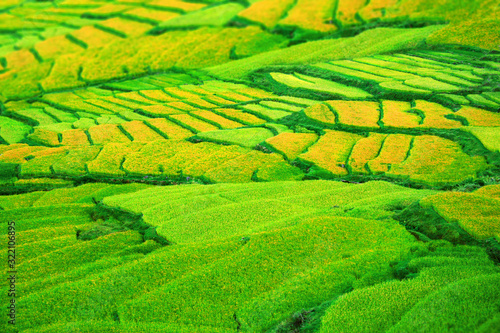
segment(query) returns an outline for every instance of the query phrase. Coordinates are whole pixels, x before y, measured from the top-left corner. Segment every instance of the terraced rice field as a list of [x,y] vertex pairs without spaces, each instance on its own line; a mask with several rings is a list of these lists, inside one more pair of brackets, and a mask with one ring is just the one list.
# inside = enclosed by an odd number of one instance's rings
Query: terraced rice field
[[500,224],[500,14],[496,0],[447,1],[409,0],[259,0],[237,1],[205,0],[5,0],[0,2],[0,217],[4,223],[1,332],[208,332],[497,332],[500,326]]

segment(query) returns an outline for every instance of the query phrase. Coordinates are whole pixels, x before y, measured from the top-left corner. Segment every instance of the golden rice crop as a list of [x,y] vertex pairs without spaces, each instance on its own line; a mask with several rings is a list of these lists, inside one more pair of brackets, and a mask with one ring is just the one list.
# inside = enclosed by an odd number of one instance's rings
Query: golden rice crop
[[62,140],[61,144],[65,146],[71,146],[90,145],[90,143],[87,136],[83,130],[81,129],[76,129],[72,130],[62,131]]
[[189,114],[191,114],[210,122],[214,123],[221,127],[223,129],[230,129],[237,128],[245,126],[241,124],[221,116],[217,114],[210,111],[202,110],[198,110],[200,111],[194,111]]
[[94,126],[88,129],[88,132],[93,143],[96,144],[102,144],[110,142],[130,142],[130,139],[124,135],[122,131],[120,130],[116,124],[105,124],[101,125]]
[[251,21],[258,22],[269,28],[273,28],[286,12],[294,3],[294,0],[261,0],[263,1],[254,2],[251,6],[244,10],[239,13],[238,16],[245,18]]
[[406,159],[408,152],[410,148],[413,137],[409,135],[399,134],[389,134],[385,139],[377,157],[367,163],[369,170],[374,173],[385,173],[389,171],[393,166],[402,162]]
[[406,111],[411,110],[411,106],[409,102],[386,100],[382,100],[383,116],[382,121],[385,127],[404,128],[411,128],[418,127],[420,122],[420,117],[416,114],[410,113]]
[[175,121],[180,124],[184,127],[196,133],[210,131],[217,130],[218,128],[211,124],[200,120],[187,114],[178,114],[176,115],[170,115],[169,118]]
[[87,168],[91,174],[106,175],[115,175],[113,176],[125,175],[124,171],[120,169],[121,165],[125,158],[127,156],[140,150],[144,146],[134,142],[132,143],[109,143],[104,145],[103,148],[97,157],[91,161],[87,163]]
[[347,165],[347,160],[355,144],[364,137],[359,135],[345,132],[329,130],[325,130],[325,134],[305,153],[297,156],[302,160],[313,164],[321,169],[325,170],[335,175],[344,175],[348,174]]
[[147,121],[151,126],[160,132],[167,136],[167,138],[175,140],[180,140],[185,139],[194,135],[194,133],[180,126],[175,123],[163,118],[157,118],[155,119],[151,119]]
[[375,128],[379,128],[378,121],[380,117],[379,103],[375,102],[353,101],[344,101],[339,100],[335,101],[329,101],[325,102],[335,111],[338,116],[338,123],[351,126]]
[[333,24],[334,12],[336,1],[326,0],[314,1],[316,0],[298,0],[296,4],[292,9],[288,11],[288,15],[283,19],[279,21],[279,25],[289,25],[298,27],[309,30],[314,30],[322,32],[331,32],[337,30],[337,26]]
[[159,134],[155,131],[140,121],[133,121],[129,122],[126,122],[119,125],[132,137],[134,142],[139,142],[145,143],[164,139],[164,137]]
[[222,108],[213,110],[213,112],[232,120],[239,122],[246,125],[261,125],[267,122],[260,118],[259,118],[252,114],[244,112],[238,109]]
[[316,104],[305,109],[304,112],[306,116],[310,118],[323,124],[332,125],[336,124],[336,118],[334,113],[324,104]]
[[409,175],[410,179],[430,184],[442,184],[458,182],[475,178],[477,173],[486,167],[486,162],[483,156],[470,156],[463,152],[459,144],[441,137],[426,135],[414,137],[413,146],[407,159],[403,162],[397,165],[393,166],[389,173],[396,176]]
[[360,139],[356,144],[353,149],[349,157],[348,163],[353,173],[360,173],[364,174],[369,173],[365,166],[370,161],[376,158],[379,153],[381,149],[383,144],[387,137],[387,135],[375,133],[370,133],[368,137]]
[[415,109],[423,112],[425,116],[423,120],[421,127],[436,128],[458,128],[463,126],[459,121],[445,118],[446,115],[452,115],[453,111],[437,103],[434,103],[422,100],[415,100]]
[[289,160],[293,160],[310,146],[316,142],[318,138],[317,134],[311,133],[293,133],[285,132],[273,137],[266,140],[266,143],[273,147],[277,151],[283,155]]
[[467,106],[462,106],[460,110],[454,113],[466,119],[470,127],[471,126],[484,126],[489,127],[500,126],[500,115],[497,113],[473,107]]

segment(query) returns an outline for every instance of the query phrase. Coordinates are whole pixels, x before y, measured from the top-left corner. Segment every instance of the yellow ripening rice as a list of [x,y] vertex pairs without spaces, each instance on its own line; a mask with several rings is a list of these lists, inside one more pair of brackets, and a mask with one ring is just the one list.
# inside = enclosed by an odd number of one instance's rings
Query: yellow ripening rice
[[144,146],[134,142],[130,143],[107,143],[96,158],[87,164],[88,169],[91,174],[105,175],[110,176],[119,176],[126,175],[124,171],[120,169],[122,163],[126,156],[140,150]]
[[334,111],[338,114],[339,119],[339,123],[344,125],[360,127],[379,128],[378,121],[380,117],[379,103],[375,102],[355,101],[345,101],[339,100],[337,101],[327,101],[326,103],[331,106]]
[[260,125],[266,123],[266,120],[264,120],[252,114],[244,112],[238,109],[221,108],[213,111],[229,119],[230,119],[234,120],[246,125]]
[[336,124],[336,118],[334,113],[329,109],[327,105],[323,104],[316,104],[314,105],[309,107],[304,110],[305,115],[309,118],[319,122],[323,124],[332,125]]
[[462,108],[458,111],[455,114],[464,118],[467,120],[469,126],[480,126],[491,127],[500,126],[500,114],[498,113],[492,112],[477,108],[468,106],[462,106]]
[[295,0],[262,0],[252,4],[252,5],[238,14],[238,16],[245,18],[251,21],[258,22],[269,28],[273,28],[277,23],[284,15],[289,8],[294,4]]
[[333,18],[336,0],[298,0],[295,6],[289,11],[287,16],[278,23],[284,25],[295,26],[309,30],[314,30],[322,32],[329,32],[337,30],[337,26],[333,24],[334,16]]
[[175,115],[172,115],[168,117],[173,120],[180,125],[196,133],[217,130],[218,128],[211,124],[198,119],[194,117],[187,114],[179,114]]
[[360,173],[364,174],[368,173],[368,169],[366,168],[366,164],[371,160],[375,159],[379,153],[385,140],[388,135],[376,133],[370,133],[368,137],[359,140],[354,147],[351,154],[349,158],[348,165],[350,166],[353,173]]
[[[360,10],[359,14],[363,19],[367,21],[379,18],[384,16],[385,9],[391,7],[395,6],[400,0],[370,0],[365,7]],[[344,0],[345,2],[350,1],[348,0]]]
[[181,140],[185,139],[194,135],[194,133],[166,119],[162,118],[157,118],[149,120],[148,119],[148,123],[154,128],[163,134],[167,136],[167,138],[175,140]]
[[94,126],[88,129],[89,134],[93,143],[96,144],[102,144],[110,142],[130,142],[130,139],[124,135],[124,133],[119,129],[117,125],[113,124],[105,124]]
[[294,160],[298,156],[310,146],[315,143],[318,138],[317,134],[311,133],[296,133],[284,132],[274,137],[267,139],[266,142],[268,144],[281,154],[285,156],[289,160]]
[[453,192],[447,192],[428,197],[420,201],[421,206],[426,207],[431,207],[446,220],[451,223],[457,223],[465,230],[477,239],[482,240],[491,237],[495,237],[500,241],[500,200],[496,198],[481,195],[477,191],[473,193]]
[[383,143],[382,149],[376,158],[368,162],[368,166],[371,172],[376,173],[385,173],[389,171],[393,165],[403,162],[406,158],[412,142],[413,137],[409,135],[399,134],[391,134],[386,137]]
[[344,175],[348,174],[347,167],[347,159],[355,144],[364,137],[359,135],[346,132],[329,130],[325,130],[326,134],[321,137],[317,143],[310,147],[307,152],[298,156],[299,158],[307,163],[313,164],[320,169],[325,170],[335,175]]
[[156,0],[148,2],[148,6],[155,8],[157,8],[166,10],[171,9],[176,9],[181,10],[187,12],[197,10],[202,8],[206,6],[206,4],[187,2],[176,0]]
[[35,128],[34,132],[27,137],[30,140],[42,145],[47,146],[56,146],[60,144],[59,139],[58,133],[48,130],[37,128]]
[[122,38],[115,35],[105,31],[98,29],[93,26],[86,26],[81,28],[70,33],[70,37],[85,45],[89,48],[99,48],[103,46],[108,45],[113,42]]
[[418,127],[420,123],[421,118],[417,114],[406,112],[411,110],[411,106],[409,102],[399,101],[384,100],[382,102],[383,116],[382,121],[385,127],[404,128],[411,128]]
[[487,185],[475,191],[474,194],[488,197],[496,199],[500,199],[500,185]]
[[159,134],[141,121],[132,121],[130,122],[126,122],[121,124],[122,128],[132,137],[134,142],[141,142],[145,143],[153,141],[161,140],[165,138]]
[[80,52],[85,50],[82,47],[75,43],[74,43],[64,36],[55,36],[57,37],[52,37],[36,44],[35,44],[34,48],[43,60],[53,59],[64,54],[75,53]]
[[83,130],[81,129],[74,129],[72,130],[63,131],[62,134],[62,145],[67,146],[71,146],[90,145],[90,143],[87,136]]
[[356,15],[361,8],[363,8],[366,3],[366,0],[339,0],[338,2],[336,15],[337,19],[341,21],[345,25],[351,25],[360,23],[356,16]]
[[455,142],[437,136],[423,135],[415,137],[411,151],[407,159],[399,165],[393,166],[389,173],[392,175],[400,177],[408,177],[413,180],[426,183],[432,185],[439,185],[451,183],[455,183],[476,178],[476,174],[480,171],[485,169],[487,165],[483,156],[469,156],[462,151],[460,145]]
[[453,115],[453,111],[437,103],[430,102],[422,100],[415,100],[415,109],[421,111],[425,116],[421,127],[430,128],[458,128],[463,126],[459,121],[445,118],[446,115]]

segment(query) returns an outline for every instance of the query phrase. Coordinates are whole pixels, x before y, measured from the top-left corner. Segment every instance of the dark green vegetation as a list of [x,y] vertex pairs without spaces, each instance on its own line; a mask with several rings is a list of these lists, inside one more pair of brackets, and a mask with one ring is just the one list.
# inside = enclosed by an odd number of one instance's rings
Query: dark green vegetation
[[[496,0],[263,0],[233,1],[205,0],[4,0],[0,2],[0,220],[16,222],[17,246],[16,326],[0,321],[0,332],[493,332],[500,330],[500,145],[500,11]],[[10,300],[2,283],[1,306],[5,308]]]

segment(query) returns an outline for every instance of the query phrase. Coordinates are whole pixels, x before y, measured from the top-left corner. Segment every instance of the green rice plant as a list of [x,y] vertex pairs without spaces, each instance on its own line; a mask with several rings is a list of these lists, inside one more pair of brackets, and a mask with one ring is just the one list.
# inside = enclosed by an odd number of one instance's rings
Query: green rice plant
[[411,128],[418,127],[423,121],[419,115],[415,113],[410,113],[411,108],[411,104],[408,102],[387,100],[383,100],[382,103],[383,116],[381,120],[385,127],[400,128]]
[[329,63],[337,66],[345,67],[379,76],[384,77],[390,78],[396,81],[408,80],[412,80],[419,79],[419,76],[399,70],[394,70],[376,66],[370,65],[362,62],[358,62],[356,58],[354,61],[348,60],[343,60],[333,61]]
[[4,196],[0,197],[0,206],[4,210],[17,209],[31,207],[34,202],[45,193],[41,191],[36,191],[36,192],[14,195]]
[[65,122],[72,123],[79,119],[72,113],[68,112],[55,108],[51,107],[47,105],[44,105],[44,111],[48,114],[52,116],[61,122]]
[[31,126],[25,124],[7,117],[0,116],[0,136],[5,143],[11,144],[19,142],[25,138],[29,134],[31,130]]
[[104,115],[106,116],[98,117],[96,120],[96,121],[98,125],[107,124],[120,124],[125,122],[126,121],[122,118],[118,116],[114,115]]
[[75,121],[72,125],[74,128],[79,129],[88,129],[96,125],[97,125],[95,119],[91,118],[80,118],[79,120]]
[[85,132],[81,129],[74,129],[72,130],[67,130],[62,132],[62,139],[61,144],[65,146],[73,146],[90,145],[89,139]]
[[[71,299],[79,299],[85,308],[91,304],[86,302],[92,294],[88,286],[99,282],[103,288],[93,291],[99,295],[94,304],[93,316],[87,319],[97,318],[113,320],[113,313],[117,308],[119,304],[138,296],[133,290],[144,292],[151,292],[163,285],[167,285],[184,275],[189,275],[199,269],[234,253],[239,247],[237,243],[220,243],[202,244],[190,246],[168,247],[153,253],[144,258],[136,257],[121,265],[115,263],[102,268],[96,274],[87,266],[87,276],[82,276],[77,281],[70,275],[69,282],[61,278],[54,287],[30,295],[20,302],[20,307],[25,308],[26,313],[31,313],[30,318],[25,323],[25,328],[35,325],[37,326],[54,323],[49,317],[50,311],[61,311],[60,322],[75,321],[71,319],[81,318],[80,310],[72,305]],[[82,252],[85,247],[90,247],[94,241],[95,252],[84,253],[80,260],[85,263],[96,262],[97,257],[106,254],[110,257],[114,252],[118,252],[119,246],[123,247],[137,244],[131,231],[104,236],[90,242],[82,242],[73,251]],[[34,306],[42,302],[47,304],[46,310],[36,313],[31,310]],[[52,297],[48,297],[47,290],[59,290],[59,303]],[[72,274],[67,268],[66,273],[61,271],[58,275]],[[123,322],[131,322],[128,320],[123,320],[124,316],[120,316]],[[107,262],[103,262],[100,266],[104,266]]]
[[204,110],[200,110],[198,111],[194,111],[189,114],[191,114],[195,116],[203,119],[207,121],[215,124],[221,128],[224,129],[233,129],[245,126],[241,124],[232,120],[226,118],[210,111]]
[[274,72],[269,75],[276,81],[292,88],[300,88],[314,91],[330,93],[330,94],[353,99],[364,99],[368,97],[372,97],[372,95],[359,88],[351,87],[331,81],[323,79],[296,73],[293,75]]
[[20,172],[21,176],[26,177],[53,176],[53,171],[52,166],[57,162],[65,157],[68,153],[68,149],[64,147],[60,147],[50,150],[43,151],[47,154],[37,156],[34,158],[22,164]]
[[378,122],[380,117],[379,103],[375,102],[368,102],[346,101],[336,100],[338,101],[327,101],[326,103],[332,108],[334,113],[338,116],[338,123],[349,126],[372,128],[379,128]]
[[242,5],[237,3],[228,3],[210,7],[189,13],[166,21],[161,23],[152,31],[163,31],[169,28],[175,28],[199,26],[223,26],[226,24],[241,11],[245,8]]
[[293,133],[285,132],[275,136],[268,139],[264,141],[275,150],[279,153],[286,157],[290,161],[296,158],[309,147],[315,143],[318,139],[317,135],[313,133]]
[[[355,251],[358,255],[349,260],[353,265],[365,266],[365,270],[359,272],[360,275],[380,267],[378,262],[366,265],[363,258],[367,248],[385,249],[387,255],[378,255],[385,260],[398,257],[412,241],[397,224],[380,228],[380,222],[365,224],[363,220],[329,217],[310,218],[292,227],[258,234],[250,234],[248,242],[239,252],[191,275],[164,286],[145,297],[137,298],[120,308],[120,317],[129,320],[149,321],[161,316],[165,320],[180,320],[192,323],[207,323],[211,325],[236,328],[233,313],[240,319],[241,325],[247,329],[256,328],[261,332],[303,306],[313,303],[317,304],[331,297],[344,288],[348,289],[353,275],[338,273],[330,269],[323,271],[321,267],[333,267],[336,261],[342,267],[342,256]],[[248,300],[256,300],[257,296],[267,303],[262,306],[272,311],[266,314],[265,309],[258,308],[263,311],[256,314],[257,307],[249,306]],[[282,308],[273,299],[282,299],[279,289],[293,297],[287,301],[289,306]],[[192,293],[199,285],[209,286],[203,296]],[[338,242],[346,236],[351,239],[366,240],[357,244]],[[161,304],[157,313],[143,311],[154,303]],[[169,295],[168,303],[159,295]],[[298,247],[293,244],[303,243],[307,240],[304,246]],[[389,247],[386,242],[378,243],[382,239],[391,243]],[[324,280],[336,282],[331,284],[325,284]],[[142,302],[142,310],[137,307]],[[313,292],[319,288],[321,292]]]
[[387,81],[379,84],[379,87],[384,91],[406,95],[410,93],[419,96],[424,95],[431,95],[432,91],[424,88],[430,88],[427,86],[423,85],[423,87],[419,88],[412,86],[410,86],[398,81]]
[[413,136],[401,134],[388,134],[384,140],[381,148],[378,152],[377,157],[367,162],[367,166],[371,173],[386,173],[391,170],[392,170],[393,166],[398,165],[407,159],[409,150],[411,149],[413,140],[415,140]]
[[434,92],[451,93],[458,92],[464,90],[464,88],[456,86],[436,80],[432,78],[428,78],[424,77],[425,78],[412,79],[404,81],[405,85],[419,89],[430,90]]
[[180,126],[175,123],[163,118],[157,118],[155,119],[151,119],[147,121],[150,126],[164,135],[170,139],[177,140],[181,140],[193,136],[193,132]]
[[295,2],[291,0],[281,0],[277,1],[269,0],[263,0],[256,2],[252,3],[251,6],[240,12],[238,16],[251,21],[260,23],[269,28],[273,28],[284,15],[287,11]]
[[464,153],[458,144],[452,141],[435,136],[423,135],[414,137],[413,146],[407,159],[397,165],[393,165],[389,173],[392,176],[400,177],[404,174],[409,175],[410,179],[432,185],[437,185],[451,183],[456,183],[470,179],[474,179],[479,171],[484,170],[487,164],[483,156],[470,156]]
[[51,167],[54,173],[61,175],[75,176],[79,176],[84,175],[88,173],[87,164],[89,162],[96,158],[100,151],[101,147],[92,146],[75,147],[69,150],[68,154],[57,160]]
[[[54,251],[47,256],[41,256],[34,258],[28,262],[19,265],[19,270],[23,271],[26,277],[26,280],[39,278],[51,274],[60,274],[64,272],[75,268],[83,264],[98,260],[101,256],[111,254],[120,250],[127,246],[138,244],[142,241],[142,237],[138,232],[132,231],[126,231],[112,234],[97,238],[91,242],[85,242],[81,241],[73,245]],[[28,265],[29,269],[24,268]]]
[[328,71],[336,76],[340,76],[340,77],[352,80],[362,81],[366,81],[378,83],[393,81],[392,78],[385,77],[346,67],[338,66],[331,63],[318,63],[310,66],[319,68],[323,70],[327,70]]
[[348,164],[351,168],[351,172],[365,174],[370,173],[367,167],[367,163],[372,160],[376,159],[379,153],[382,149],[384,142],[387,138],[387,135],[375,133],[370,133],[368,137],[360,139],[353,148],[353,149],[349,157]]
[[465,330],[473,330],[483,325],[488,319],[497,317],[495,309],[498,305],[498,288],[494,288],[500,281],[500,274],[491,274],[489,275],[481,275],[453,283],[442,289],[439,293],[427,297],[423,302],[418,304],[402,317],[401,321],[392,328],[391,332],[404,330],[407,331],[425,330],[438,332],[439,331],[447,330],[450,324]]
[[275,121],[288,116],[292,113],[286,111],[278,110],[263,106],[259,104],[247,104],[240,106],[245,111],[268,121]]
[[152,28],[152,25],[145,23],[129,20],[119,17],[116,17],[101,21],[94,26],[99,29],[112,33],[120,37],[126,38],[139,36],[144,34]]
[[481,240],[493,237],[500,239],[500,225],[498,221],[499,207],[499,200],[495,198],[468,193],[456,192],[445,192],[424,199],[420,201],[420,205],[425,208],[432,208],[447,221],[451,223],[456,223],[475,238]]
[[90,183],[92,184],[87,184],[73,188],[69,188],[57,189],[47,192],[35,202],[33,203],[33,207],[45,206],[54,205],[60,205],[64,204],[75,203],[83,197],[86,197],[95,192],[102,189],[111,186],[103,183]]
[[17,110],[10,110],[7,105],[7,114],[16,117],[27,120],[27,121],[37,125],[48,125],[52,124],[57,123],[57,120],[50,116],[41,109],[37,108],[29,108]]
[[107,143],[112,142],[119,142],[126,143],[131,141],[118,127],[117,125],[113,124],[106,124],[102,125],[99,125],[91,127],[87,130],[93,143],[98,145]]
[[135,120],[137,121],[126,122],[121,124],[121,127],[133,138],[133,142],[145,143],[164,139],[165,138],[149,127],[141,121]]
[[271,137],[273,137],[273,133],[268,129],[257,127],[252,128],[244,128],[228,130],[209,131],[207,132],[200,133],[195,137],[205,140],[216,142],[218,143],[233,144],[251,148]]
[[[398,332],[403,329],[400,325],[402,319],[416,311],[422,306],[440,294],[444,296],[458,284],[463,283],[467,284],[472,279],[483,279],[478,276],[497,273],[497,269],[490,263],[488,259],[483,257],[479,262],[473,265],[467,264],[457,266],[446,264],[439,264],[433,267],[422,267],[417,273],[416,277],[382,283],[366,288],[356,290],[341,297],[328,308],[322,320],[322,327],[320,332],[342,332],[346,330],[360,332]],[[466,310],[459,299],[452,297],[454,305],[440,309],[446,313]],[[446,319],[447,315],[439,318]],[[432,307],[426,309],[431,311]],[[422,322],[420,325],[427,325]],[[454,323],[456,319],[452,319]]]
[[490,100],[486,98],[482,95],[476,94],[470,94],[466,96],[468,97],[467,98],[472,104],[481,106],[482,107],[486,107],[496,109],[500,108],[500,104]]
[[87,168],[89,173],[97,175],[118,176],[122,176],[126,174],[121,168],[122,163],[127,155],[138,151],[144,146],[135,142],[130,143],[111,143],[105,144],[96,158],[87,163]]
[[312,41],[292,46],[284,49],[268,52],[245,59],[242,59],[214,67],[208,68],[209,72],[223,79],[230,79],[241,78],[258,68],[275,65],[300,64],[307,64],[331,61],[341,59],[360,57],[392,52],[404,49],[410,49],[416,46],[433,32],[441,28],[440,26],[429,26],[429,27],[407,30],[409,29],[403,29],[380,28],[367,30],[354,37],[338,39],[331,39]]
[[467,127],[463,128],[468,132],[472,133],[476,138],[480,140],[484,147],[491,151],[496,152],[500,151],[500,132],[498,127]]
[[27,136],[27,139],[38,144],[40,144],[46,146],[56,146],[60,145],[58,133],[51,131],[43,129],[37,128],[35,128],[34,132],[31,134]]
[[305,163],[312,164],[318,169],[313,172],[322,175],[325,170],[326,172],[325,176],[331,175],[344,175],[348,174],[347,166],[346,165],[349,155],[357,141],[363,138],[359,135],[345,132],[329,130],[325,130],[325,134],[314,145],[309,148],[307,152],[298,156],[298,159],[305,162]]

